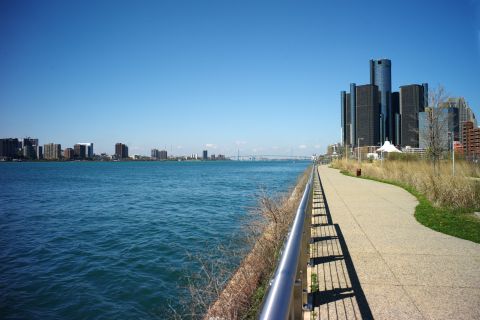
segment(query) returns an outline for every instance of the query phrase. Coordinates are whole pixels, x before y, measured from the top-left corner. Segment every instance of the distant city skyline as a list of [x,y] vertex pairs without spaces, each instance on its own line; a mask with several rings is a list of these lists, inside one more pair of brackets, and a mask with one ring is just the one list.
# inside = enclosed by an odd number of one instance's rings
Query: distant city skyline
[[201,154],[205,148],[211,153],[235,156],[238,150],[243,154],[307,155],[325,153],[327,145],[341,140],[339,93],[353,80],[359,84],[369,83],[369,60],[386,58],[392,61],[392,88],[417,83],[428,83],[431,89],[442,83],[451,97],[464,97],[476,115],[480,115],[480,1],[470,0],[449,2],[380,1],[323,3],[315,1],[281,3],[245,1],[239,2],[144,2],[140,5],[123,1],[70,3],[62,1],[3,1],[0,6],[0,138],[23,138],[29,136],[40,139],[40,145],[53,143],[72,148],[77,143],[87,141],[95,143],[95,153],[115,153],[114,144],[120,141],[128,145],[130,154],[150,155],[151,149],[166,149],[170,155]]

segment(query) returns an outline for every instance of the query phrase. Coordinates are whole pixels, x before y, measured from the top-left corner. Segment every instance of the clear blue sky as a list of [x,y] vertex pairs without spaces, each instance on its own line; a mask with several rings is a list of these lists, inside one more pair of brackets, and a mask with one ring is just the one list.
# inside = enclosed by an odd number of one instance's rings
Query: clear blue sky
[[131,153],[148,154],[153,147],[172,149],[174,154],[200,153],[208,144],[210,153],[236,154],[237,147],[245,154],[283,154],[306,155],[325,152],[326,145],[340,140],[339,90],[347,90],[350,82],[361,84],[369,81],[368,61],[372,58],[391,58],[394,89],[403,84],[428,82],[432,86],[443,84],[450,95],[465,97],[480,118],[480,0],[412,1],[181,1],[26,1],[2,0],[0,4],[0,137],[38,137],[41,143],[56,142],[67,148],[77,142],[95,142],[95,152],[113,153],[115,141],[127,143]]

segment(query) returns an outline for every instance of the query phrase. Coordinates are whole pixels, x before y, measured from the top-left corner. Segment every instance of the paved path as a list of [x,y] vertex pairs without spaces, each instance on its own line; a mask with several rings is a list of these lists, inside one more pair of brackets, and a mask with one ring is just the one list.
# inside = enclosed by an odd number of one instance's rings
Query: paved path
[[[345,255],[345,260],[340,266],[349,270],[345,281],[353,288],[354,294],[350,300],[353,313],[347,314],[347,318],[367,318],[372,316],[376,319],[480,319],[480,245],[472,242],[452,237],[429,229],[418,223],[413,216],[417,200],[403,189],[393,186],[368,180],[344,176],[336,170],[320,165],[319,170],[331,222],[318,225],[331,233],[330,239],[339,239],[346,247],[334,256]],[[328,311],[322,318],[345,318],[338,307],[334,312]],[[364,297],[369,306],[362,306]],[[355,289],[356,279],[360,287]]]

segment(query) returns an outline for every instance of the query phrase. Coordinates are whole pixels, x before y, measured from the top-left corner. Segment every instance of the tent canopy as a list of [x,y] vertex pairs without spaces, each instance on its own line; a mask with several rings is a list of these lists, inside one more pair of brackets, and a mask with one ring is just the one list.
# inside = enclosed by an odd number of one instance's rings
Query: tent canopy
[[387,140],[386,139],[383,146],[376,150],[376,152],[392,152],[403,153],[399,150]]

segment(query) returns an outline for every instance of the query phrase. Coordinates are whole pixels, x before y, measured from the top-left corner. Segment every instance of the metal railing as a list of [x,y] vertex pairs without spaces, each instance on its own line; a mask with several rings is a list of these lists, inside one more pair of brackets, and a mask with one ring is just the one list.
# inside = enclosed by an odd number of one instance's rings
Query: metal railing
[[298,280],[297,276],[302,246],[302,239],[304,236],[304,227],[308,204],[313,183],[313,175],[317,166],[313,165],[311,174],[306,186],[300,203],[298,207],[292,227],[289,233],[274,276],[270,283],[270,287],[260,315],[260,319],[265,320],[272,320],[287,319],[290,313],[293,316],[295,308],[301,312],[302,302],[297,305],[293,306],[294,288]]

